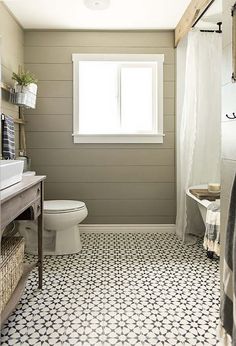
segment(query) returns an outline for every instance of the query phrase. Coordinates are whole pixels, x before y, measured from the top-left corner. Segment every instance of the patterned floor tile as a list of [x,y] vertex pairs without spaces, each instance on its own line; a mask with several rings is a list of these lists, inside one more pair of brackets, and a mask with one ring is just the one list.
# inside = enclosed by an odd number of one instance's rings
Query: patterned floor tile
[[[219,264],[217,260],[209,260],[200,242],[192,246],[183,245],[173,234],[149,234],[82,234],[83,251],[79,254],[67,256],[45,257],[44,286],[42,291],[37,291],[37,271],[32,272],[28,281],[26,290],[16,310],[9,318],[2,330],[1,345],[40,346],[48,345],[69,346],[73,345],[80,346],[107,346],[111,345],[122,346],[130,345],[141,346],[158,345],[162,346],[175,345],[185,346],[192,345],[217,345],[216,331],[219,313]],[[27,261],[32,261],[34,256],[27,256]]]

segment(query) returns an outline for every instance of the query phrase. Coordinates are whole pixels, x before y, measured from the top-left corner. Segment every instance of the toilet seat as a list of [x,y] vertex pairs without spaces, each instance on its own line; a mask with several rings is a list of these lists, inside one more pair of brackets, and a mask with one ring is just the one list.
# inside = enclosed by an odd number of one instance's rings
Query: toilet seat
[[81,210],[85,208],[86,208],[85,203],[81,201],[69,200],[49,200],[44,202],[44,213],[49,214],[57,214],[75,212]]

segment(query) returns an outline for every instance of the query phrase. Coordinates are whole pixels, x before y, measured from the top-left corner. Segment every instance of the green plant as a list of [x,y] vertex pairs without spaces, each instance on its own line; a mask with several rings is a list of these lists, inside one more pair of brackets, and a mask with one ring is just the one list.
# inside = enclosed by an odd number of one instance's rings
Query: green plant
[[19,85],[24,86],[26,86],[32,83],[37,83],[38,80],[37,80],[33,74],[28,71],[24,72],[25,71],[22,71],[18,73],[13,72],[12,77],[12,79],[16,81]]

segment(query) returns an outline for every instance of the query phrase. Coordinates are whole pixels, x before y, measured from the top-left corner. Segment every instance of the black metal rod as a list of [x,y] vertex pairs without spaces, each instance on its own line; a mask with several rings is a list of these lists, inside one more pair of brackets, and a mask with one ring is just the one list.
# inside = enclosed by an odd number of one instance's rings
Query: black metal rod
[[211,0],[211,1],[205,9],[201,14],[196,20],[193,24],[192,27],[192,28],[195,27],[195,26],[207,11],[211,6],[214,2],[216,0]]
[[212,30],[202,29],[199,31],[204,32],[209,32],[222,33],[221,26],[222,26],[222,22],[218,22],[217,24],[219,27],[219,29],[217,30]]

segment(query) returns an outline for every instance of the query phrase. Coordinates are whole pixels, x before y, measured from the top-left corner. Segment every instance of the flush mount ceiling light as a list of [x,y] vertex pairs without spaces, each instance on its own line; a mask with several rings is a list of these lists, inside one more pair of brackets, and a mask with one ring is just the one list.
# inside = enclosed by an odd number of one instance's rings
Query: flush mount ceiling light
[[110,0],[84,0],[84,3],[87,8],[94,10],[104,10],[108,8],[110,4]]

